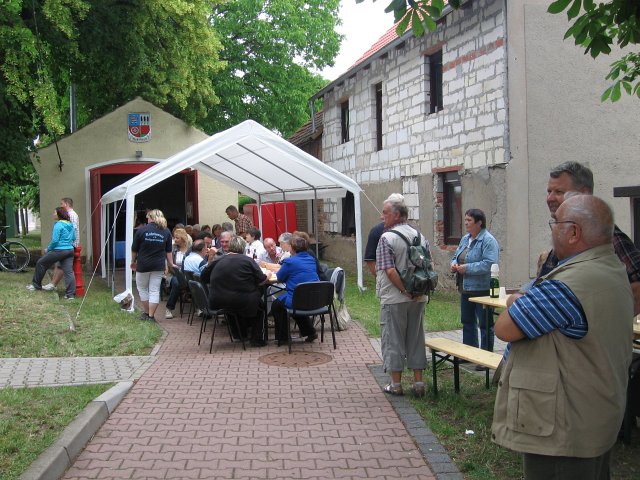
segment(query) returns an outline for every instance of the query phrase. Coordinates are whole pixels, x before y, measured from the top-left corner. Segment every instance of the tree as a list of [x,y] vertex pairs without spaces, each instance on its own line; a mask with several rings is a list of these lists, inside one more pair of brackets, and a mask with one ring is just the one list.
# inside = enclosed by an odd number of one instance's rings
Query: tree
[[69,86],[73,82],[76,88],[80,127],[140,95],[190,123],[204,119],[218,100],[212,82],[213,75],[224,66],[218,55],[221,45],[210,23],[211,8],[214,0],[173,0],[161,2],[149,0],[7,0],[0,3],[0,144],[3,154],[0,160],[0,172],[3,184],[17,184],[28,181],[30,161],[29,155],[34,149],[33,140],[39,135],[45,145],[68,131]]
[[[596,4],[594,0],[556,0],[550,4],[548,11],[554,15],[567,10],[568,21],[573,21],[564,38],[574,37],[575,43],[585,48],[585,53],[595,58],[601,54],[611,54],[611,45],[615,44],[620,48],[640,44],[640,0],[613,0]],[[392,0],[384,11],[393,13],[397,24],[396,32],[400,37],[410,25],[415,36],[420,37],[427,31],[433,31],[436,27],[436,20],[440,18],[445,7],[445,0]],[[629,52],[613,63],[610,71],[606,78],[613,82],[602,95],[602,101],[609,99],[614,102],[620,99],[622,89],[630,95],[637,95],[640,99],[640,52]],[[449,0],[447,4],[453,8],[459,8],[462,0]],[[359,3],[365,0],[355,0]]]
[[214,9],[213,25],[224,46],[221,56],[227,63],[227,67],[214,75],[213,81],[221,103],[212,109],[204,125],[207,131],[218,131],[250,118],[286,136],[292,133],[309,119],[308,99],[326,84],[325,80],[311,72],[311,68],[319,69],[332,63],[338,53],[341,37],[334,31],[338,21],[339,0],[237,0],[221,4]]

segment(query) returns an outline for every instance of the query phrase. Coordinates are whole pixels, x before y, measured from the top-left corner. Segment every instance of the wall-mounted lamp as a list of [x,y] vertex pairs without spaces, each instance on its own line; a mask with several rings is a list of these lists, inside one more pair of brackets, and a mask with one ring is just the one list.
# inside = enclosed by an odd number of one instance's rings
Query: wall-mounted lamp
[[143,151],[139,150],[135,152],[135,157],[138,158],[142,158],[143,154]]

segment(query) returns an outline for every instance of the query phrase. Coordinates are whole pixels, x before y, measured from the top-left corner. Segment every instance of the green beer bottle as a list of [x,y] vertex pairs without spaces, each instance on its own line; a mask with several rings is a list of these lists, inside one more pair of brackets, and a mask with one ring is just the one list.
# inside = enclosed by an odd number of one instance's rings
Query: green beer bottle
[[500,290],[499,275],[499,268],[498,264],[492,264],[491,268],[490,289],[490,298],[498,298]]

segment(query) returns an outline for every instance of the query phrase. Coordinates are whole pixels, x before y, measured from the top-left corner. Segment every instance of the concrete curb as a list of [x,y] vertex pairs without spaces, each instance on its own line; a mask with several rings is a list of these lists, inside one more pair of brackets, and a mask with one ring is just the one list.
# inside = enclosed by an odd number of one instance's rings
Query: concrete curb
[[72,464],[84,447],[115,409],[125,395],[133,387],[133,382],[120,382],[88,404],[85,408],[64,430],[55,442],[40,455],[20,477],[21,480],[58,480]]

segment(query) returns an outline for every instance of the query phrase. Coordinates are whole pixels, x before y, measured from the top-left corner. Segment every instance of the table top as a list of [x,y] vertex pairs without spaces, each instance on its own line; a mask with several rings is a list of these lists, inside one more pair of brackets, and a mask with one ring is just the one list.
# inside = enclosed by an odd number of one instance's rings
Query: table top
[[498,308],[506,308],[507,304],[506,304],[508,296],[504,297],[493,298],[489,296],[484,296],[480,297],[473,297],[469,298],[469,301],[481,304],[489,307]]

